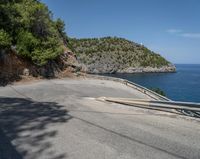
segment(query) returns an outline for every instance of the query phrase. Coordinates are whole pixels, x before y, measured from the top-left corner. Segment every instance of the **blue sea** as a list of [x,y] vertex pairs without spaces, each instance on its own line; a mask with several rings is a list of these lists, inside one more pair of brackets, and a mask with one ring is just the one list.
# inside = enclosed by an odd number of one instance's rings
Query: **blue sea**
[[133,74],[106,74],[109,76],[117,77],[129,80],[138,84],[144,86],[148,88],[159,88],[164,91],[167,97],[173,100],[178,101],[192,102],[196,102],[200,103],[200,65],[196,65],[192,64],[191,65],[187,64],[178,64],[176,65],[177,71],[176,73],[153,73]]

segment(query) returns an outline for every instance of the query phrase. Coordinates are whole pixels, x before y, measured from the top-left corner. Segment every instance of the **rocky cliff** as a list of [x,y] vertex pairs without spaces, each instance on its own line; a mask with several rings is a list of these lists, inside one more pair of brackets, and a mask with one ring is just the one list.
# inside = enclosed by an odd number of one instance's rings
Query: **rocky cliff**
[[175,72],[176,70],[175,66],[158,54],[155,53],[144,46],[128,40],[122,38],[110,37],[103,38],[83,39],[70,39],[69,42],[74,51],[77,55],[79,61],[84,69],[88,73],[132,73],[153,72]]
[[19,80],[23,78],[24,77],[43,77],[47,78],[58,77],[67,76],[71,73],[81,69],[80,65],[77,60],[76,57],[73,52],[67,48],[64,48],[64,52],[54,60],[49,60],[47,64],[43,66],[38,66],[33,63],[30,59],[24,58],[18,55],[17,54],[14,50],[5,51],[1,50],[0,53],[0,85],[5,85],[11,82]]

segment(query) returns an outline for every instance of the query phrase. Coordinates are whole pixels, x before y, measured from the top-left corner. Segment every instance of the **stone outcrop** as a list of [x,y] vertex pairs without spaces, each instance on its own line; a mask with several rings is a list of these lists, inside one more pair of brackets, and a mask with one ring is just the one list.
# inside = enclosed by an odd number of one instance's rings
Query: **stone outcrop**
[[170,64],[169,65],[160,67],[161,68],[155,67],[129,67],[121,69],[119,65],[105,64],[104,65],[102,64],[98,65],[98,62],[90,65],[86,65],[82,64],[82,68],[83,66],[86,73],[96,74],[111,73],[161,73],[172,72],[176,72],[176,67],[174,65]]
[[171,65],[167,66],[163,66],[159,68],[155,67],[138,67],[136,68],[130,67],[126,69],[116,71],[118,72],[116,73],[159,73],[172,72],[176,72],[176,67],[174,65]]
[[157,53],[152,51],[143,45],[141,45],[123,38],[113,37],[103,37],[105,38],[100,38],[78,39],[70,39],[70,43],[78,57],[79,62],[84,66],[84,70],[88,73],[97,73],[95,74],[102,73],[132,73],[155,72],[175,72],[175,66],[173,65],[163,57]]
[[61,74],[67,70],[69,70],[66,72],[73,72],[80,71],[82,67],[81,66],[78,62],[75,55],[69,49],[65,48],[64,53],[60,55],[57,59],[50,61],[45,65],[40,67],[41,66],[37,66],[34,64],[29,60],[25,58],[20,57],[14,52],[16,51],[0,51],[0,85],[5,85],[11,82],[15,81],[20,80],[22,76],[31,76],[36,77],[40,76],[46,78],[57,77]]

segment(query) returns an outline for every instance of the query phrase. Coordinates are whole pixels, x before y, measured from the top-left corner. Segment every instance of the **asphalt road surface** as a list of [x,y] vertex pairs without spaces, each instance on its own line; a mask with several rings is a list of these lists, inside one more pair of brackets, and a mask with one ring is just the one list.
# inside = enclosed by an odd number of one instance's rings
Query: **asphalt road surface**
[[171,159],[175,158],[200,159],[200,121],[191,118],[187,118],[174,114],[159,111],[126,106],[118,104],[105,102],[96,100],[96,98],[101,96],[110,97],[139,98],[150,98],[138,91],[116,82],[102,80],[86,79],[70,79],[60,80],[47,80],[28,84],[0,87],[0,159],[146,159]]

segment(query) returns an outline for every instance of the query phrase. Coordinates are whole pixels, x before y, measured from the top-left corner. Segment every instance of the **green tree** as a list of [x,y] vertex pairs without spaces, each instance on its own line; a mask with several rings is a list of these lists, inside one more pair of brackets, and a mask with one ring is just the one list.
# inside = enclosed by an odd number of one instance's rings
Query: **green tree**
[[6,32],[2,29],[0,31],[0,49],[4,49],[12,47],[11,46],[11,40],[12,40],[8,33]]
[[53,21],[52,14],[48,9],[46,5],[42,3],[38,0],[4,0],[0,2],[0,28],[2,29],[0,32],[0,43],[1,49],[6,47],[10,47],[11,45],[16,46],[16,50],[18,55],[31,59],[34,63],[41,66],[47,64],[48,60],[52,60],[58,57],[63,51],[63,40],[66,44],[67,38],[66,34],[64,31],[64,22],[59,19],[57,21]]
[[65,44],[67,44],[68,40],[68,38],[65,31],[65,25],[64,21],[62,21],[59,17],[55,22],[56,27],[62,39],[63,39]]
[[31,58],[32,56],[32,54],[35,49],[39,45],[40,41],[36,38],[35,38],[31,32],[26,31],[22,31],[20,32],[19,33],[17,39],[17,51],[19,55],[23,55],[22,56]]

